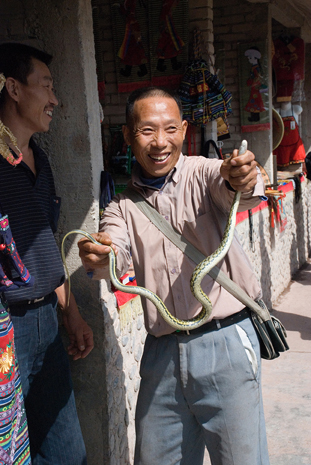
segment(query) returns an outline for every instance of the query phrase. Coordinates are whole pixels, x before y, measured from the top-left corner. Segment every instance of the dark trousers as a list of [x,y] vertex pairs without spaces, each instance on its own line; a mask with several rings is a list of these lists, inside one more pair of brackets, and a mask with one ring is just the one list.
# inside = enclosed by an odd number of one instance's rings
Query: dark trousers
[[52,293],[50,297],[42,303],[19,306],[10,306],[15,335],[15,341],[17,356],[19,362],[22,386],[25,399],[25,404],[29,430],[30,446],[33,465],[86,465],[86,452],[76,410],[68,357],[59,334],[56,309],[57,303],[56,293]]

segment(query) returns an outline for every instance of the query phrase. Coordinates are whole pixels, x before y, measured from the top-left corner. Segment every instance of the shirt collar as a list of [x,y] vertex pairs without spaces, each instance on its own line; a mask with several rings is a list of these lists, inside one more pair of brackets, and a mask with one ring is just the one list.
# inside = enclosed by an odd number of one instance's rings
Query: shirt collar
[[37,172],[39,173],[44,165],[47,163],[47,156],[43,150],[37,145],[33,138],[31,138],[29,144],[31,148],[33,151],[35,162]]
[[[142,174],[142,171],[141,167],[138,162],[136,162],[133,168],[132,175],[132,182],[133,186],[139,187],[150,188],[156,190],[161,190],[151,185],[145,184],[141,178]],[[160,188],[162,188],[172,179],[173,183],[177,183],[180,175],[180,172],[184,163],[184,155],[181,153],[179,158],[176,164],[168,174],[162,187]]]

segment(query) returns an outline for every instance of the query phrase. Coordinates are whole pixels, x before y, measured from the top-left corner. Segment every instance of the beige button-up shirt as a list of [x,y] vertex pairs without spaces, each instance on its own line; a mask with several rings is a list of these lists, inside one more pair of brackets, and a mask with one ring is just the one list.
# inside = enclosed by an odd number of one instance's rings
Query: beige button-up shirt
[[[132,257],[137,283],[155,292],[164,302],[170,312],[180,319],[190,319],[199,313],[202,307],[192,294],[189,283],[195,266],[194,262],[186,256],[163,235],[130,200],[122,194],[118,194],[106,208],[100,224],[100,231],[108,232],[118,249],[117,268],[120,276],[126,273]],[[206,256],[214,252],[220,244],[235,193],[228,189],[220,173],[221,160],[207,159],[203,157],[186,157],[181,154],[176,166],[168,175],[161,189],[149,188],[139,178],[140,168],[137,164],[133,172],[131,186],[135,187],[179,233],[183,235]],[[236,235],[226,257],[217,266],[254,299],[261,296],[261,289],[248,259]],[[202,289],[209,297],[213,306],[211,317],[221,319],[239,311],[245,306],[207,275],[202,280]],[[147,332],[155,336],[160,336],[175,331],[162,318],[153,304],[148,300],[142,298]],[[241,211],[253,208],[261,202],[260,195],[264,195],[264,184],[259,172],[257,184],[253,192],[248,194],[242,194],[239,209]],[[102,276],[108,278],[107,268]]]

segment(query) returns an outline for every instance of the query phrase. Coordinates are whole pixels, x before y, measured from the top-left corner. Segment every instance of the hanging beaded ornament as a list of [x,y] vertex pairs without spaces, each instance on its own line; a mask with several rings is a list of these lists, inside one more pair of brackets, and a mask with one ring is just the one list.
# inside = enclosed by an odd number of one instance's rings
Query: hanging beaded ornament
[[[20,150],[17,145],[17,140],[16,138],[8,127],[4,125],[0,119],[0,153],[11,165],[15,166],[22,161],[22,154]],[[5,77],[2,72],[0,75],[0,94],[2,90],[6,81]],[[19,156],[15,158],[10,149],[10,145],[15,148],[16,148]],[[4,140],[8,137],[10,140],[10,144],[9,144]]]

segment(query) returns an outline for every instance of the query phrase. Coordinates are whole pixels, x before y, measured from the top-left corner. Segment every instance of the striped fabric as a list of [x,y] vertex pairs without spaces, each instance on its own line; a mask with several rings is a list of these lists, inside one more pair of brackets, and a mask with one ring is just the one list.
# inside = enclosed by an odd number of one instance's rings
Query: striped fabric
[[17,360],[15,357],[14,332],[12,322],[9,314],[6,308],[0,301],[0,465],[27,465],[31,464],[27,423],[18,365]]
[[178,90],[179,96],[182,102],[183,112],[184,119],[197,126],[201,126],[220,117],[227,121],[227,117],[232,113],[231,103],[232,97],[230,93],[219,81],[217,75],[214,75],[209,72],[207,63],[203,60],[196,60],[189,64],[185,71],[182,81]]
[[[0,156],[0,214],[8,215],[13,236],[21,259],[35,280],[33,287],[23,287],[5,292],[5,296],[9,304],[17,303],[26,300],[30,300],[48,295],[64,281],[64,270],[60,254],[53,234],[56,230],[60,206],[60,198],[56,197],[53,177],[48,158],[42,150],[31,140],[31,146],[34,152],[37,174],[36,178],[24,161],[14,167]],[[16,272],[12,269],[12,276],[16,277]]]

